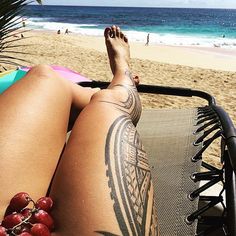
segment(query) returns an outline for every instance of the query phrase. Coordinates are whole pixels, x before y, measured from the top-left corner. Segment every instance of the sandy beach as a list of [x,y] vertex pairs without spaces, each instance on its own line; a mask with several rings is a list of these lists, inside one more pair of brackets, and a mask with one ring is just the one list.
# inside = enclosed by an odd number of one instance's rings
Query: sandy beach
[[[187,47],[154,45],[146,46],[140,43],[136,43],[130,42],[131,58],[131,67],[133,74],[139,76],[143,84],[184,87],[201,90],[209,93],[215,97],[218,105],[222,105],[230,115],[233,120],[236,121],[236,50],[220,48]],[[91,79],[106,81],[110,81],[112,77],[107,56],[103,37],[96,37],[71,34],[67,35],[63,34],[57,35],[56,33],[39,31],[32,31],[24,34],[25,38],[21,43],[29,45],[18,49],[25,53],[30,53],[22,57],[29,62],[22,63],[25,65],[50,64],[61,65],[74,70]],[[168,99],[157,96],[147,100],[143,100],[143,107],[169,107],[196,106],[202,103],[202,100],[180,98]]]
[[[137,75],[141,78],[141,83],[145,84],[184,87],[201,90],[209,93],[215,97],[218,105],[222,106],[229,114],[236,125],[236,50],[219,48],[181,47],[158,45],[152,45],[146,46],[140,43],[134,43],[130,42],[131,56],[131,67],[133,75]],[[104,41],[103,37],[91,37],[72,34],[67,35],[63,34],[58,35],[54,32],[32,31],[24,34],[25,38],[21,43],[29,45],[19,50],[30,54],[22,56],[28,61],[24,65],[51,64],[64,66],[74,70],[91,79],[106,81],[110,81],[112,77],[106,52]],[[144,108],[165,108],[194,107],[207,103],[200,99],[178,98],[169,96],[153,95],[142,95],[142,103]],[[214,155],[217,155],[215,151],[213,149]],[[13,68],[8,66],[7,68]]]

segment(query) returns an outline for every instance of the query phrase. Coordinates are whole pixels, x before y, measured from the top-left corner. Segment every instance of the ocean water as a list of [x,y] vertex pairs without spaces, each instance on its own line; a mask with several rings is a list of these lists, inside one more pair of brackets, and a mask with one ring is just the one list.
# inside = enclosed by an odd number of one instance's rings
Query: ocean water
[[29,5],[24,14],[27,19],[26,25],[31,28],[39,30],[49,30],[56,31],[60,29],[63,33],[67,29],[72,32],[87,35],[102,36],[105,27],[115,24],[121,27],[124,32],[128,37],[130,41],[146,43],[147,33],[150,33],[150,44],[182,45],[187,46],[212,47],[217,47],[236,48],[236,9],[202,9],[180,8],[148,8],[126,7],[96,7],[74,6],[49,6]]

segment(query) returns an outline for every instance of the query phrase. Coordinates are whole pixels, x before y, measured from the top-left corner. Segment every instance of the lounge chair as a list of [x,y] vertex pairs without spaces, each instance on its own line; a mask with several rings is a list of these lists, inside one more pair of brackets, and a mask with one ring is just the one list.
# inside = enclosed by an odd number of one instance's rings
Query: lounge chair
[[[236,131],[234,126],[228,115],[221,107],[217,106],[214,97],[204,92],[190,89],[165,87],[144,85],[139,85],[137,90],[141,93],[149,93],[191,97],[195,96],[207,100],[208,105],[203,107],[186,109],[164,109],[144,110],[137,128],[139,131],[149,158],[155,190],[155,201],[158,211],[158,216],[161,236],[171,236],[177,235],[181,236],[204,235],[236,235]],[[203,161],[202,156],[215,139],[220,139],[221,143],[219,147],[221,154],[222,168],[218,168]],[[81,86],[100,87],[102,88],[108,86],[107,82],[93,82],[81,82]]]
[[[160,109],[144,110],[137,128],[140,134],[149,157],[155,191],[155,201],[158,211],[158,216],[161,236],[172,236],[176,235],[180,236],[205,235],[236,235],[236,131],[234,126],[228,115],[222,108],[217,106],[214,97],[204,92],[189,89],[144,85],[139,85],[137,90],[141,93],[148,93],[190,97],[198,97],[207,100],[208,105],[199,108],[167,109]],[[222,168],[217,168],[201,160],[202,156],[215,139],[221,139],[221,144],[219,147],[221,154]],[[107,87],[109,83],[92,81],[78,83],[83,86],[96,87]],[[71,128],[76,117],[76,113],[72,108],[69,130]]]

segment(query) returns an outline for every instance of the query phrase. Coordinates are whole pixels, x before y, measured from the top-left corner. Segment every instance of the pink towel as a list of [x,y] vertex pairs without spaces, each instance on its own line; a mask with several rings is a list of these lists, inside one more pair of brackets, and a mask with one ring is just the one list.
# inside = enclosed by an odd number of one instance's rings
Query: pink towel
[[[51,65],[52,68],[63,77],[69,80],[74,83],[82,82],[87,81],[91,81],[91,80],[83,76],[76,72],[65,67],[55,65]],[[20,67],[19,70],[27,71],[30,70],[31,67]]]

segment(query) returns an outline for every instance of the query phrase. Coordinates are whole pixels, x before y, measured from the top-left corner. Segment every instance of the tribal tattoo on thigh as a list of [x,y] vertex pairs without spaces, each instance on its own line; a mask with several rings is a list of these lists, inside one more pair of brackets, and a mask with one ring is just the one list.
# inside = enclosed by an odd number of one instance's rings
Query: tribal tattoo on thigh
[[[123,114],[114,121],[109,130],[106,138],[105,155],[105,162],[107,169],[108,185],[111,191],[111,198],[114,202],[113,206],[117,221],[119,225],[122,235],[127,236],[131,235],[136,236],[154,236],[158,235],[157,224],[157,217],[154,204],[153,189],[153,185],[151,179],[151,175],[146,153],[143,148],[139,135],[135,127],[141,115],[141,102],[132,76],[128,70],[125,73],[126,78],[128,79],[126,84],[119,84],[114,87],[121,87],[127,91],[127,96],[122,98],[122,101],[101,101],[112,104],[123,113]],[[102,231],[95,231],[98,233],[111,236],[113,233]]]
[[154,236],[158,235],[157,224],[157,218],[154,204],[153,191],[153,187],[151,179],[151,175],[146,153],[145,152],[138,133],[131,120],[126,116],[124,115],[117,118],[112,125],[109,130],[106,141],[105,154],[105,162],[107,166],[107,170],[108,184],[111,190],[111,198],[114,202],[113,206],[117,221],[123,236],[127,236],[131,235],[136,236]]

